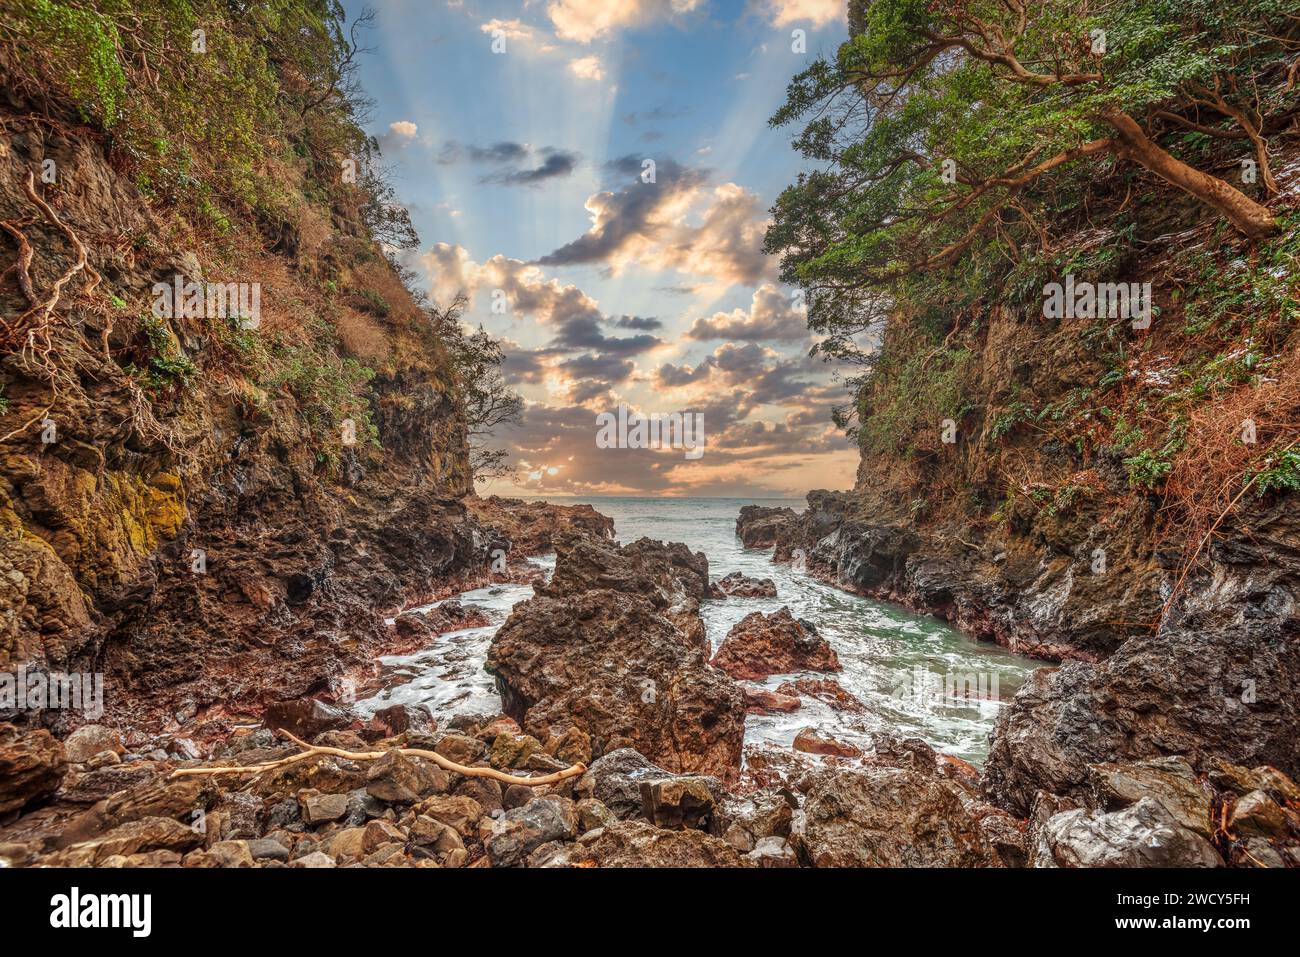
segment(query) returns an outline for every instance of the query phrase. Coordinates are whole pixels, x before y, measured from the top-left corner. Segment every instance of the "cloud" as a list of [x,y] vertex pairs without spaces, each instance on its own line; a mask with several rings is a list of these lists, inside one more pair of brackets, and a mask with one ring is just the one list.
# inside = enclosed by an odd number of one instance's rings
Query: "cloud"
[[610,169],[633,180],[618,191],[604,191],[590,195],[585,204],[593,223],[585,234],[541,257],[537,263],[546,266],[602,264],[616,274],[631,264],[654,271],[672,270],[704,276],[723,283],[755,284],[775,275],[775,261],[763,253],[762,246],[768,217],[757,195],[732,182],[708,188],[708,171],[682,166],[668,157],[656,162],[654,183],[642,181],[643,158],[631,154],[609,163]]
[[578,154],[549,147],[541,151],[542,160],[539,166],[531,168],[523,168],[497,171],[480,177],[480,182],[485,184],[508,185],[537,185],[549,180],[571,175],[577,164]]
[[418,127],[416,123],[403,120],[394,122],[389,125],[389,132],[395,140],[410,140],[415,138],[418,133]]
[[762,0],[763,10],[775,27],[804,24],[818,28],[843,19],[845,15],[845,5],[843,0]]
[[770,341],[798,342],[808,339],[806,307],[794,305],[791,297],[785,295],[772,283],[764,283],[753,292],[749,311],[738,308],[728,312],[717,312],[712,317],[696,319],[685,335],[695,340]]
[[597,81],[604,79],[604,73],[602,63],[599,57],[593,55],[577,58],[570,61],[568,65],[569,70],[576,76],[582,79]]
[[558,38],[586,44],[628,28],[671,19],[691,12],[704,5],[704,0],[551,0],[546,9]]

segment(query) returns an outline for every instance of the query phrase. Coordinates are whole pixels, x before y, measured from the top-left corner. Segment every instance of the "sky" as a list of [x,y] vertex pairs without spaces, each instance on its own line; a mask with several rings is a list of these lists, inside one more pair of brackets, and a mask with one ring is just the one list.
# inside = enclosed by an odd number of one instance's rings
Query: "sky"
[[[514,475],[478,487],[481,494],[801,497],[808,489],[851,487],[858,455],[830,419],[831,408],[847,398],[832,366],[807,355],[812,343],[800,297],[776,278],[778,263],[761,250],[774,199],[802,168],[790,142],[794,130],[767,128],[791,78],[819,55],[832,56],[846,35],[843,0],[375,0],[376,21],[363,40],[359,82],[375,103],[366,127],[380,142],[383,163],[422,240],[404,255],[436,303],[446,306],[459,292],[471,297],[464,319],[504,341],[504,378],[526,400],[522,421],[498,428],[492,443],[509,451]],[[641,414],[703,414],[704,454],[688,459],[682,449],[599,448],[597,416],[623,405]],[[363,5],[346,0],[350,17]]]

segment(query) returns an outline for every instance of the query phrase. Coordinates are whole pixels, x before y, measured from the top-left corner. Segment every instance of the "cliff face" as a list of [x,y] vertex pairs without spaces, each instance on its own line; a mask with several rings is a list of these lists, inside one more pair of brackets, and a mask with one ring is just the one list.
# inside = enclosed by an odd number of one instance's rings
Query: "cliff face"
[[[274,143],[264,173],[276,176],[276,216],[205,198],[196,204],[163,193],[156,168],[136,162],[120,124],[108,131],[56,83],[35,85],[7,44],[0,60],[0,210],[5,248],[0,303],[4,322],[0,380],[0,670],[104,671],[106,720],[114,723],[196,712],[319,691],[386,641],[383,613],[430,592],[449,575],[488,564],[490,550],[506,541],[471,518],[459,500],[472,491],[463,409],[452,364],[343,185],[329,195],[299,136]],[[161,288],[194,283],[240,283],[257,290],[261,315],[243,318],[200,309],[197,316],[156,308]],[[71,716],[47,712],[43,720],[59,724]]]
[[[1297,218],[1290,212],[1300,191],[1295,144],[1287,142],[1279,169],[1282,238],[1254,246],[1234,239],[1157,184],[1141,182],[1137,201],[1099,196],[1092,226],[1066,236],[1040,264],[1020,264],[997,289],[971,290],[942,317],[900,313],[885,326],[881,356],[860,393],[862,459],[854,491],[811,493],[803,516],[749,515],[741,537],[766,523],[779,560],[806,560],[810,571],[848,588],[942,616],[972,636],[1066,665],[1042,669],[1003,711],[987,768],[986,787],[1002,805],[1026,814],[1038,790],[1078,796],[1089,763],[1179,754],[1204,769],[1215,757],[1300,771],[1300,538],[1293,459],[1300,365],[1295,325]],[[1048,318],[1040,291],[1069,273],[1081,280],[1151,283],[1157,308],[1149,329],[1135,329],[1123,318]]]

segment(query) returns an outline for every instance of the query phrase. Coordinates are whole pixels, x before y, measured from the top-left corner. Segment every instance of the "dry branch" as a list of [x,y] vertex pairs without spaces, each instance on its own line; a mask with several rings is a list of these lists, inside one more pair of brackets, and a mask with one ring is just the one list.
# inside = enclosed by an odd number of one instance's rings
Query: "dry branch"
[[582,762],[550,774],[534,777],[524,777],[508,774],[489,767],[474,767],[462,765],[432,751],[412,748],[396,748],[385,751],[355,752],[339,748],[309,744],[281,728],[278,732],[305,751],[276,760],[253,765],[188,768],[175,770],[170,777],[199,776],[213,776],[225,773],[257,775],[322,755],[334,756],[361,762],[378,760],[393,753],[429,760],[445,770],[469,777],[487,777],[503,783],[537,787],[556,783],[585,773],[586,767]]

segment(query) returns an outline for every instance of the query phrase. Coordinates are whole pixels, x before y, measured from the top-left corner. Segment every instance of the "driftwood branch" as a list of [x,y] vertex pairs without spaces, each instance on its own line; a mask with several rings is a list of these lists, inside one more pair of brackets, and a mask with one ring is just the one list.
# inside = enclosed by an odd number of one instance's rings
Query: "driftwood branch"
[[309,744],[280,728],[280,733],[305,751],[287,757],[254,765],[188,768],[173,770],[172,778],[191,776],[213,776],[226,773],[258,775],[323,755],[334,756],[360,762],[373,761],[394,753],[429,760],[445,770],[469,777],[487,777],[503,783],[537,787],[556,783],[585,773],[586,767],[582,762],[550,774],[533,777],[516,776],[488,767],[475,767],[462,765],[432,751],[412,748],[396,748],[385,751],[354,752],[339,748]]

